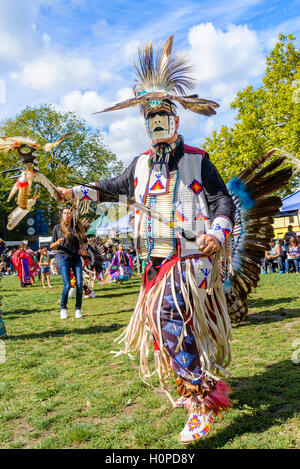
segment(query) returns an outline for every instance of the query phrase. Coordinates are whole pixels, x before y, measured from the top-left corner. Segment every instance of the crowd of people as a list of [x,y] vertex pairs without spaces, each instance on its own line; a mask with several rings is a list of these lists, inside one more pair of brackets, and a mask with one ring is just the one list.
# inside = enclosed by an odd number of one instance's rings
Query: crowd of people
[[292,225],[288,225],[288,230],[284,237],[279,239],[273,239],[270,243],[270,249],[265,252],[265,257],[262,263],[263,274],[272,273],[276,271],[280,274],[284,274],[294,273],[299,274],[300,258],[300,238],[293,230]]
[[3,275],[19,275],[22,287],[33,284],[37,275],[42,282],[42,286],[46,288],[45,281],[46,279],[49,287],[51,289],[50,276],[50,272],[57,273],[52,267],[52,264],[55,264],[54,259],[54,255],[48,251],[47,247],[40,247],[37,251],[33,251],[26,243],[22,243],[16,248],[4,248],[0,256],[0,273]]
[[[72,211],[68,208],[63,208],[61,222],[54,227],[49,251],[47,247],[41,246],[37,251],[33,251],[26,243],[22,243],[16,248],[7,248],[4,241],[0,239],[0,274],[5,275],[18,275],[21,287],[33,285],[36,281],[36,276],[41,282],[43,288],[52,288],[51,281],[51,275],[61,274],[63,282],[63,288],[61,296],[61,307],[60,316],[62,320],[67,318],[67,306],[70,296],[76,296],[75,315],[77,319],[81,318],[82,297],[91,298],[95,296],[93,291],[95,279],[103,285],[107,283],[118,282],[122,283],[135,275],[136,251],[130,247],[125,249],[122,243],[117,239],[109,239],[103,244],[102,239],[103,251],[101,272],[97,272],[91,267],[89,255],[86,249],[88,239],[79,240],[77,233],[74,229]],[[141,274],[145,267],[141,266]]]
[[[66,286],[62,303],[66,305],[66,297],[70,288],[69,278],[65,276],[64,262],[68,256],[64,257],[64,246],[53,246],[53,243],[57,243],[58,239],[54,236],[51,250],[42,246],[36,251],[31,250],[26,243],[22,243],[17,247],[7,248],[4,241],[0,238],[0,275],[19,275],[21,287],[34,284],[36,277],[41,281],[43,288],[52,288],[50,275],[61,274]],[[270,243],[270,249],[265,252],[265,256],[262,260],[262,274],[278,272],[279,274],[300,273],[300,238],[293,230],[292,225],[289,225],[287,233],[281,238],[273,239]],[[122,283],[131,277],[136,269],[137,260],[135,250],[131,247],[124,248],[118,239],[109,239],[103,244],[105,253],[102,272],[97,277],[99,281],[103,285],[114,281]],[[80,286],[78,295],[82,296],[81,287],[82,281],[76,271],[76,266],[69,264],[68,269],[75,280],[74,285]],[[89,266],[81,263],[81,255],[86,254],[82,252],[78,257],[78,265],[81,270]],[[140,266],[140,273],[143,274],[145,267],[143,260]],[[64,235],[59,240],[65,240]],[[75,241],[71,239],[71,243]]]

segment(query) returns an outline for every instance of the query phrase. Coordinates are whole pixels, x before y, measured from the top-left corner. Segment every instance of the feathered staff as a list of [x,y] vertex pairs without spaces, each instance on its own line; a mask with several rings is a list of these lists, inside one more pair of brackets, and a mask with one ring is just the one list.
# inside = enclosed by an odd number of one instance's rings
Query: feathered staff
[[[8,220],[7,229],[11,230],[15,228],[18,224],[29,212],[34,207],[37,197],[37,193],[30,198],[33,181],[45,187],[53,198],[58,201],[61,201],[60,193],[52,182],[46,176],[39,172],[38,163],[35,152],[36,150],[40,149],[46,152],[49,152],[63,141],[70,133],[70,132],[65,135],[54,142],[41,146],[31,139],[23,137],[4,137],[0,138],[0,152],[6,153],[12,150],[18,150],[23,167],[20,174],[9,195],[8,200],[9,202],[18,191],[17,208],[9,215]],[[5,171],[1,174],[12,172],[19,171],[19,168]]]

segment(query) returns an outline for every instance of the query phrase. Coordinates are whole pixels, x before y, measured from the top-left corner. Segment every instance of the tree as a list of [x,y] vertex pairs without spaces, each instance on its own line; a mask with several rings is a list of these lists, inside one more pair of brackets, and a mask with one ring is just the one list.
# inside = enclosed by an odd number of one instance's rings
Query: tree
[[[261,85],[257,90],[250,86],[237,93],[235,100],[231,103],[231,108],[237,111],[235,119],[236,123],[234,127],[222,126],[218,132],[214,131],[205,141],[203,146],[211,155],[213,161],[226,181],[237,175],[257,158],[274,146],[290,152],[296,157],[300,157],[299,145],[300,137],[300,81],[300,56],[294,45],[295,37],[279,34],[279,40],[270,54],[266,59],[266,70]],[[289,185],[286,191],[291,192],[299,182],[294,180]]]
[[[72,112],[63,112],[56,110],[53,106],[43,105],[35,108],[28,107],[13,119],[8,119],[0,124],[0,136],[21,136],[28,137],[43,145],[47,142],[52,142],[71,131],[71,134],[61,144],[52,150],[50,154],[42,151],[37,151],[40,171],[44,174],[57,186],[72,186],[72,179],[84,179],[89,182],[118,175],[122,170],[123,165],[109,149],[105,147],[99,130],[92,131],[85,121]],[[12,183],[6,178],[0,176],[0,196],[1,212],[0,219],[1,223],[0,232],[4,233],[4,226],[7,220],[7,215],[13,208],[12,203],[8,206],[5,202]],[[56,223],[58,210],[57,204],[43,188],[39,204],[48,211],[48,216],[51,224]],[[1,154],[0,165],[0,171],[20,166],[18,152],[11,151],[6,154]]]

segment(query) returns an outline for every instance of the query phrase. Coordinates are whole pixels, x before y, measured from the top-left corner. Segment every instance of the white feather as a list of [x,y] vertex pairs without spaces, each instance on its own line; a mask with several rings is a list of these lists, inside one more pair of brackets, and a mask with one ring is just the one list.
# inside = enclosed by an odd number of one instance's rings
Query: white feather
[[20,222],[30,211],[36,203],[36,199],[29,199],[27,205],[27,209],[23,209],[19,206],[14,209],[12,213],[8,216],[8,220],[7,229],[10,230],[14,229]]

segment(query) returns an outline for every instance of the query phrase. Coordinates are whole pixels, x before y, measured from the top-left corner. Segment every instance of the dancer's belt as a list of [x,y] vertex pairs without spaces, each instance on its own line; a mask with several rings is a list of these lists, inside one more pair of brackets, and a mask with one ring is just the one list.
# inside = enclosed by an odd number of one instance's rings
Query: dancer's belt
[[152,265],[156,267],[161,265],[165,259],[163,258],[155,257],[151,257],[151,261]]

